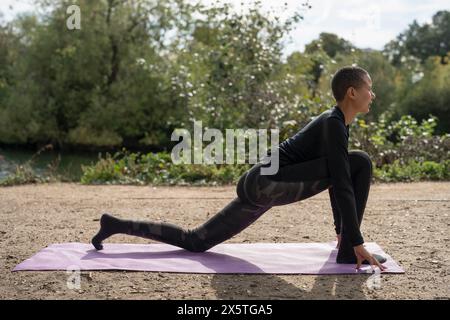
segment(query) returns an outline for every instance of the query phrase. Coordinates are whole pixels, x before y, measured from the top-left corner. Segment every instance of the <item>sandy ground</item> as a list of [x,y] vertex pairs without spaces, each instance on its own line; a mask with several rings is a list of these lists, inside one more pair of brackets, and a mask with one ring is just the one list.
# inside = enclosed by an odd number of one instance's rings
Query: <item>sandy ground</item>
[[[10,272],[16,265],[51,243],[80,241],[87,243],[98,228],[98,218],[102,212],[109,212],[119,216],[140,219],[162,220],[188,227],[195,227],[224,206],[235,196],[235,187],[159,187],[117,186],[86,186],[71,184],[32,185],[0,188],[0,257],[1,265],[0,298],[5,299],[450,299],[450,249],[450,182],[405,184],[372,184],[362,229],[366,242],[375,241],[407,271],[404,275],[382,274],[379,290],[367,287],[368,275],[338,276],[186,274],[112,271],[106,272],[82,272],[80,290],[69,289],[66,284],[68,277],[65,271],[43,272]],[[229,243],[252,242],[325,242],[334,240],[331,209],[327,191],[304,201],[271,209],[247,229],[228,241]],[[109,242],[125,242],[148,243],[145,239],[115,235]]]

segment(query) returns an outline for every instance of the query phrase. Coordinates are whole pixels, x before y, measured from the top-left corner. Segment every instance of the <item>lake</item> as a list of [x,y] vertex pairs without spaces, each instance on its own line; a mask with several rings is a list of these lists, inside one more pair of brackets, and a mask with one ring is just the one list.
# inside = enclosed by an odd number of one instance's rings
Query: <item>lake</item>
[[[98,161],[99,152],[74,152],[62,151],[46,150],[36,157],[32,164],[32,166],[38,174],[44,173],[52,162],[56,161],[59,154],[61,158],[59,165],[56,170],[56,172],[64,177],[73,181],[79,181],[82,175],[82,171],[81,166],[93,164]],[[0,181],[6,177],[11,173],[15,171],[16,166],[24,163],[31,159],[33,155],[37,151],[4,148],[0,147]],[[104,157],[105,153],[104,152],[100,154]]]

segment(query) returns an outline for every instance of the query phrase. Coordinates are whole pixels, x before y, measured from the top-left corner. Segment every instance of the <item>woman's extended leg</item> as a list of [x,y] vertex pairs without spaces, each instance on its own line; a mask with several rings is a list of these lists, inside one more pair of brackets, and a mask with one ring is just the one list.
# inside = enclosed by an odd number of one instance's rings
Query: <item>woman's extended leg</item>
[[97,250],[102,250],[102,241],[111,236],[118,233],[137,236],[177,246],[193,252],[202,252],[232,237],[247,227],[257,219],[265,212],[271,208],[267,206],[262,207],[249,204],[238,197],[233,200],[225,207],[203,224],[195,229],[187,230],[173,224],[162,222],[153,222],[124,220],[116,218],[106,214],[101,217],[101,229],[91,241]]

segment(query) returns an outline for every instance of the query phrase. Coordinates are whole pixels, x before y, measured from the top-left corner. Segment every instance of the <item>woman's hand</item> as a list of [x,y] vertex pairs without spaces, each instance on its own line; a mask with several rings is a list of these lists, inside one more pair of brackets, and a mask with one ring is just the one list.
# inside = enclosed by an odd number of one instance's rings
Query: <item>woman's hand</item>
[[363,244],[353,247],[357,258],[357,267],[355,268],[359,269],[363,261],[366,260],[371,264],[369,265],[378,266],[382,272],[386,269],[386,268],[368,252],[365,248]]
[[341,241],[341,234],[337,234],[337,243],[336,248],[339,249]]

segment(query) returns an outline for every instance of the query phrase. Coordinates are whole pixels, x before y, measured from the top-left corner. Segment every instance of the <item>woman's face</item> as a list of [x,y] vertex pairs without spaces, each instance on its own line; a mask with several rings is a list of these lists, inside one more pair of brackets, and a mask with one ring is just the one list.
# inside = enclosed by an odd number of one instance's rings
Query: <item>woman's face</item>
[[365,76],[364,77],[364,82],[361,86],[360,88],[356,89],[357,94],[355,96],[355,101],[354,99],[355,104],[357,107],[357,112],[368,113],[370,110],[370,106],[376,96],[374,92],[372,90],[372,81],[369,75]]

